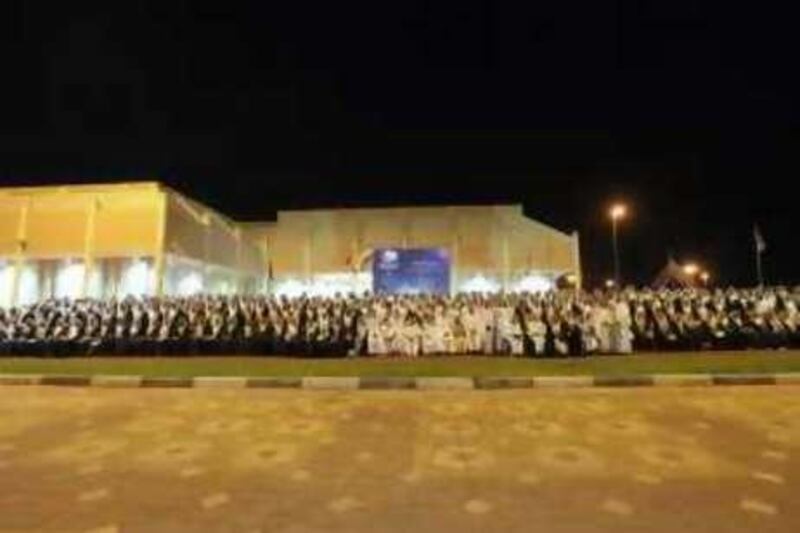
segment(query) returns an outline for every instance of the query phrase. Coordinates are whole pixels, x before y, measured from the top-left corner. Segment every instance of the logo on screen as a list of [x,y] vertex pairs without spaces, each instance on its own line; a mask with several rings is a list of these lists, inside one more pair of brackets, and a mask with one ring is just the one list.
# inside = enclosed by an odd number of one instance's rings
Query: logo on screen
[[382,252],[381,263],[388,266],[389,265],[398,262],[399,258],[399,253],[394,250],[386,250]]
[[373,264],[373,289],[376,293],[385,294],[408,294],[425,293],[448,294],[450,286],[450,263],[448,254],[443,250],[435,248],[409,248],[404,249],[385,249],[376,251],[376,259]]

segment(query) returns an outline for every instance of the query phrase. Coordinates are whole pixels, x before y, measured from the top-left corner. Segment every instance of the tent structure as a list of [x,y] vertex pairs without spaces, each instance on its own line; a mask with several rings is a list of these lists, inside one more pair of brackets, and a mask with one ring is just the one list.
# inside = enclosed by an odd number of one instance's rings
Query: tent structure
[[214,294],[273,292],[279,294],[325,294],[372,289],[372,259],[377,250],[431,249],[448,259],[450,291],[533,291],[551,289],[561,277],[569,276],[579,288],[581,279],[578,233],[565,233],[526,216],[521,205],[450,206],[334,209],[279,211],[275,222],[238,222],[154,180],[111,184],[0,188],[0,306],[24,304],[45,298],[118,297],[129,295],[184,295],[202,292]]
[[659,289],[664,288],[686,288],[695,286],[696,282],[693,277],[685,273],[683,269],[674,259],[670,257],[665,265],[655,278],[651,285],[655,288]]
[[119,297],[127,295],[188,294],[201,291],[212,293],[250,292],[261,288],[265,269],[264,243],[238,224],[212,209],[202,205],[157,182],[135,182],[99,185],[0,188],[0,306],[23,304],[50,297]]
[[269,258],[272,263],[276,292],[289,294],[296,292],[327,293],[368,290],[372,287],[372,256],[376,250],[439,249],[449,257],[451,291],[544,290],[553,287],[557,279],[568,274],[580,285],[580,258],[577,232],[565,233],[525,216],[521,205],[487,205],[483,206],[451,206],[331,209],[279,211],[276,222],[266,226]]

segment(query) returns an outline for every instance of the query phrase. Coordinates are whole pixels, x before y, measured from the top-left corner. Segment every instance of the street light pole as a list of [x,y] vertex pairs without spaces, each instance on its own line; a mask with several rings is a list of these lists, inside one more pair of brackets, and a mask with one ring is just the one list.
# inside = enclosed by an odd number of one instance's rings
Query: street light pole
[[618,249],[617,224],[618,216],[612,216],[612,245],[613,251],[614,273],[614,281],[616,286],[619,287],[620,281],[619,251]]
[[618,288],[620,285],[620,265],[617,227],[619,219],[623,218],[627,212],[627,207],[623,204],[614,204],[611,208],[609,213],[612,221],[612,244],[614,268],[614,283]]

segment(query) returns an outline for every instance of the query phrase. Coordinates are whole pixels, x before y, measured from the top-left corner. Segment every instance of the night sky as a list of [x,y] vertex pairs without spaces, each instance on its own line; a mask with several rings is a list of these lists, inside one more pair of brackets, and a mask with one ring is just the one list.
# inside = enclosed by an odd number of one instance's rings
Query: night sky
[[611,272],[610,228],[605,209],[617,197],[631,203],[632,216],[621,229],[623,276],[639,283],[650,281],[669,255],[704,263],[719,283],[750,284],[755,280],[752,228],[757,221],[768,244],[763,263],[768,282],[800,282],[798,195],[794,191],[800,171],[796,13],[781,13],[760,5],[708,7],[691,0],[620,2],[528,2],[527,7],[505,8],[491,0],[372,2],[368,3],[119,1],[88,9],[83,2],[6,2],[0,10],[3,79],[0,85],[0,178],[5,185],[160,179],[240,220],[270,219],[279,208],[415,204],[519,202],[531,216],[565,230],[579,229],[587,281],[604,280]]

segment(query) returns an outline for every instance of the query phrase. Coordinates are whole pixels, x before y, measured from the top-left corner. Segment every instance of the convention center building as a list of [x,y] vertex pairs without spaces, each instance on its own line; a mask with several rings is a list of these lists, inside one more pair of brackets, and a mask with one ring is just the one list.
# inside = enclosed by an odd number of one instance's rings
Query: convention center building
[[565,277],[577,286],[581,284],[578,233],[566,234],[526,217],[520,205],[373,208],[279,211],[274,222],[238,222],[156,181],[112,184],[0,188],[0,306],[24,304],[51,297],[122,297],[128,295],[252,294],[325,295],[355,291],[398,292],[433,292],[546,290]]

